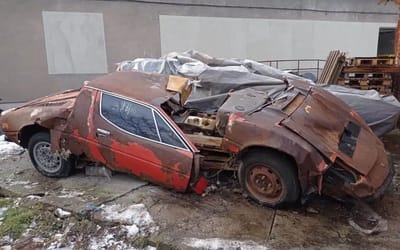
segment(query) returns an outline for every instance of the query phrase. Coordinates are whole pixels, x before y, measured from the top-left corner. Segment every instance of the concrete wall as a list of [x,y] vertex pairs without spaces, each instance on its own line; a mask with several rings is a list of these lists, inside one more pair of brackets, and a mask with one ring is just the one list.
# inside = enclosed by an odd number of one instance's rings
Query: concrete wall
[[[394,23],[384,23],[329,21],[274,19],[224,18],[206,17],[160,16],[161,50],[162,54],[174,51],[181,51],[193,48],[220,57],[250,58],[256,60],[303,59],[324,59],[331,50],[337,49],[348,52],[351,57],[364,56],[376,56],[377,51],[379,27],[394,27]],[[180,32],[185,36],[179,36]]]
[[[125,1],[65,0],[0,0],[0,97],[5,102],[15,102],[24,101],[64,89],[80,87],[84,80],[89,80],[105,72],[113,71],[115,62],[138,57],[159,57],[161,53],[160,26],[160,16],[220,17],[250,19],[275,19],[337,21],[357,22],[394,23],[396,19],[396,8],[391,4],[378,6],[376,0],[331,1],[327,0],[276,0],[272,1],[256,0],[243,1],[237,0],[173,0]],[[102,24],[86,21],[54,23],[54,19],[48,24],[45,17],[47,12],[60,12],[64,15],[84,13],[91,13],[102,16]],[[186,39],[187,34],[186,30],[172,29],[168,35],[174,39]],[[48,45],[49,41],[56,41],[60,37],[46,38],[47,34],[54,35],[61,30],[63,34],[67,34],[66,39]],[[82,63],[91,63],[100,65],[81,69]],[[237,47],[233,46],[224,55],[234,55]],[[103,46],[104,56],[93,53]],[[86,47],[93,42],[94,50],[89,53],[90,47]],[[97,30],[93,34],[88,27],[93,27]],[[256,51],[244,55],[258,55]],[[243,37],[241,30],[237,30],[239,36]],[[103,31],[103,45],[100,37]],[[92,41],[91,36],[98,37]],[[75,30],[82,25],[83,29]],[[265,53],[266,59],[271,56]],[[86,50],[88,55],[82,55]],[[64,63],[66,68],[60,67]],[[211,49],[213,44],[209,43]]]

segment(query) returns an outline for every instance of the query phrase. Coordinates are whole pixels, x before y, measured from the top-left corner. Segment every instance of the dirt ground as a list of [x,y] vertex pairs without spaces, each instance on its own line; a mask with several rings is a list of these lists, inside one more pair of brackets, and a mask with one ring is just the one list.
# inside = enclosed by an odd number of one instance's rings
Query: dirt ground
[[[217,188],[204,196],[177,193],[142,181],[130,175],[116,174],[110,178],[103,176],[86,176],[82,171],[78,171],[68,178],[54,179],[43,177],[32,166],[26,153],[19,156],[10,156],[2,159],[0,165],[0,248],[6,249],[246,249],[400,249],[400,176],[397,171],[393,184],[382,200],[372,205],[372,209],[387,221],[387,230],[378,234],[368,235],[353,228],[349,223],[349,219],[355,217],[359,211],[356,207],[324,197],[317,197],[298,207],[276,210],[260,206],[246,199],[234,184]],[[400,131],[396,130],[383,138],[387,150],[391,152],[396,169],[399,169],[400,157]]]

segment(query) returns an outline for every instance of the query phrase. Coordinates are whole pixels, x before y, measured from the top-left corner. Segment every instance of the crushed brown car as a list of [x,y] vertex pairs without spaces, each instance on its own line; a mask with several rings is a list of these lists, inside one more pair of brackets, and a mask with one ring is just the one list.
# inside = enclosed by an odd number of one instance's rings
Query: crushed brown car
[[8,140],[15,142],[28,149],[33,164],[41,174],[51,177],[68,176],[77,163],[83,161],[95,162],[116,171],[132,173],[148,181],[179,191],[193,190],[202,194],[207,184],[203,172],[225,170],[237,173],[241,187],[253,199],[262,204],[272,207],[295,202],[302,196],[315,192],[341,198],[352,197],[366,199],[374,199],[382,195],[393,177],[393,168],[389,161],[383,145],[359,115],[338,99],[321,88],[302,83],[292,82],[285,87],[277,90],[264,91],[251,87],[228,93],[214,111],[189,108],[185,105],[193,87],[186,78],[133,71],[129,72],[115,72],[86,83],[81,89],[67,91],[35,100],[20,107],[5,111],[1,115],[2,128]]

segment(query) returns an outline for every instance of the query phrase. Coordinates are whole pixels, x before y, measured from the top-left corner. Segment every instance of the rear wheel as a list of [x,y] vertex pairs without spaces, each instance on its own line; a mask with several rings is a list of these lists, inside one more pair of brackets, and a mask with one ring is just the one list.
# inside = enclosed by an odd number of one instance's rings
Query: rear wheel
[[271,207],[276,207],[296,202],[300,194],[300,189],[297,176],[293,162],[284,155],[277,152],[271,152],[259,150],[248,153],[243,159],[243,163],[239,169],[239,180],[242,187],[249,197],[261,204]]
[[51,153],[51,146],[50,137],[49,133],[44,132],[40,132],[33,135],[30,139],[28,145],[29,155],[32,162],[36,169],[42,174],[49,177],[64,177],[69,175],[71,171],[73,165],[71,159],[64,159],[57,153]]

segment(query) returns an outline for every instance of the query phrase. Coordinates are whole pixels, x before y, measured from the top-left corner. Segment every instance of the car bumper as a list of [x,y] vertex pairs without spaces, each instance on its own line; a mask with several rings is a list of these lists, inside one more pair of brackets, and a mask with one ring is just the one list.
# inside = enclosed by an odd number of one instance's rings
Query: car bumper
[[395,170],[390,157],[383,150],[382,153],[378,158],[374,167],[367,176],[358,175],[357,180],[354,172],[352,173],[337,165],[331,167],[324,173],[324,183],[323,194],[331,196],[342,200],[346,200],[351,197],[368,201],[379,199],[389,187],[395,174]]
[[374,200],[380,198],[389,187],[393,179],[395,172],[394,166],[391,159],[390,155],[386,155],[380,158],[379,162],[385,161],[384,168],[380,167],[381,166],[376,165],[367,176],[361,178],[355,183],[351,184],[351,190],[356,198],[360,198],[366,200]]
[[374,194],[370,196],[363,198],[367,201],[373,201],[381,198],[387,190],[391,184],[394,176],[395,174],[395,169],[393,164],[392,159],[390,155],[388,155],[389,169],[389,173],[388,175],[381,186],[377,189],[376,190]]

